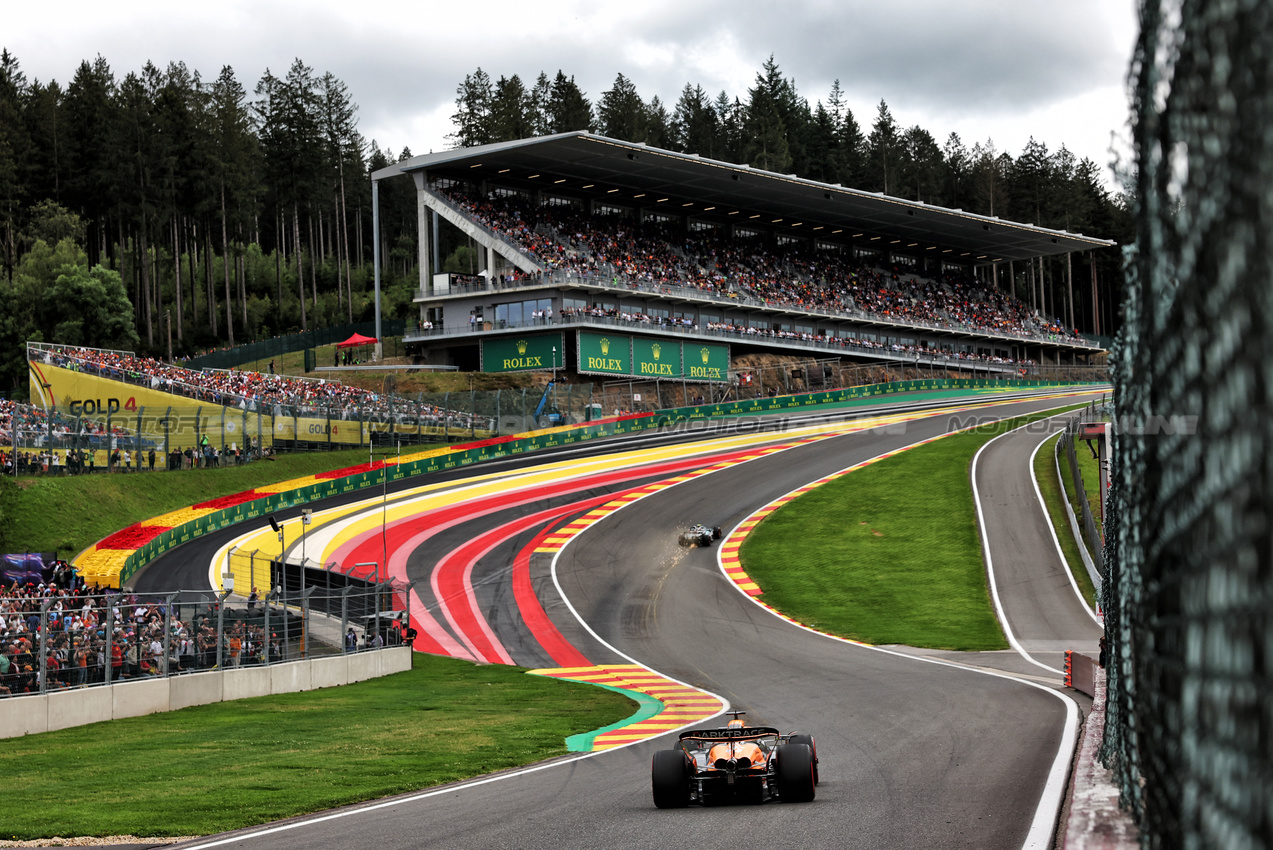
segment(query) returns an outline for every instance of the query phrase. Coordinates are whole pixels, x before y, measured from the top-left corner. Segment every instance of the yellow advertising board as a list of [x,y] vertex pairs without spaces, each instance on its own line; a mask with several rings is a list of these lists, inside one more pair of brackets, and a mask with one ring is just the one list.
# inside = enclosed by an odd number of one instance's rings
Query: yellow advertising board
[[[152,387],[138,386],[42,362],[29,362],[31,398],[48,409],[58,408],[64,419],[83,417],[104,426],[109,419],[112,431],[138,438],[140,446],[181,450],[206,441],[214,447],[268,447],[277,442],[329,443],[345,446],[366,445],[373,433],[409,437],[419,435],[438,438],[457,436],[456,425],[448,427],[408,415],[363,421],[354,414],[333,409],[333,416],[293,416],[268,404],[259,412],[176,396]],[[457,432],[479,438],[491,436],[490,428],[470,427]]]

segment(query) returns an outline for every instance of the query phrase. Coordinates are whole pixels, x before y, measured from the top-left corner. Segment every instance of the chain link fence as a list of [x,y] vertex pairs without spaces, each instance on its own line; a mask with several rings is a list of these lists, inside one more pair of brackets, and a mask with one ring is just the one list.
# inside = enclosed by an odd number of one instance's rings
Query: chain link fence
[[159,678],[209,670],[270,665],[399,645],[409,638],[409,585],[341,577],[342,581],[324,583],[313,569],[277,564],[260,576],[266,590],[233,595],[229,592],[183,591],[156,596],[115,593],[91,594],[76,592],[7,593],[0,601],[0,696],[17,696]]
[[1273,847],[1273,683],[1273,552],[1269,540],[1273,486],[1268,339],[1273,300],[1273,240],[1269,240],[1269,200],[1273,195],[1273,31],[1267,0],[1232,0],[1226,3],[1141,3],[1141,29],[1132,70],[1137,244],[1128,254],[1124,325],[1114,351],[1114,466],[1106,525],[1104,611],[1109,648],[1107,722],[1101,757],[1111,767],[1147,847]]
[[1058,440],[1057,451],[1067,459],[1063,469],[1069,473],[1064,482],[1073,493],[1079,508],[1077,517],[1082,534],[1082,544],[1091,558],[1094,570],[1093,581],[1098,593],[1103,582],[1104,570],[1104,538],[1091,509],[1089,497],[1078,462],[1076,443],[1080,435],[1082,424],[1101,421],[1106,415],[1104,407],[1093,402],[1083,413],[1068,420],[1065,428]]
[[[356,333],[375,338],[375,321],[359,322],[277,337],[231,348],[214,351],[190,358],[179,365],[195,369],[212,368],[219,369],[231,369],[245,364],[341,342]],[[382,319],[381,332],[385,338],[400,337],[406,332],[406,321],[402,319]]]

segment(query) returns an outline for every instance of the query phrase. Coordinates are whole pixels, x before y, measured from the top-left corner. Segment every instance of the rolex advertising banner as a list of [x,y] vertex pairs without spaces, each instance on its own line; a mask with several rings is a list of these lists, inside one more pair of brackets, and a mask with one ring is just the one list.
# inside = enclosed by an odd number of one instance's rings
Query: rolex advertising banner
[[710,344],[700,344],[687,341],[683,344],[684,351],[685,377],[690,380],[727,381],[730,361],[728,345]]
[[651,379],[664,379],[724,382],[728,380],[729,346],[619,334],[605,334],[588,331],[578,331],[579,372]]
[[501,372],[547,370],[564,367],[564,336],[560,333],[537,333],[481,340],[481,371],[486,372]]
[[634,375],[646,378],[678,378],[682,375],[681,342],[639,337],[634,337],[632,342]]
[[608,334],[586,331],[578,331],[578,372],[583,373],[594,373],[627,376],[632,375],[632,337],[622,334]]

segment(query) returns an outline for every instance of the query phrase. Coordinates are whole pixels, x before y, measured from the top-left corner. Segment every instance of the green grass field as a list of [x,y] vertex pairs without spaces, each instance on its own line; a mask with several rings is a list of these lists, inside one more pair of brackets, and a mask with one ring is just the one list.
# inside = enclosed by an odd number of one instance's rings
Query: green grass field
[[797,498],[761,521],[739,551],[745,569],[764,591],[765,602],[817,629],[872,644],[903,644],[918,647],[972,651],[1004,649],[1008,646],[993,612],[969,484],[970,461],[978,449],[995,436],[1047,413],[947,437],[854,471]]
[[0,839],[84,835],[178,836],[208,834],[346,804],[415,790],[566,754],[565,737],[593,730],[630,716],[638,705],[623,695],[606,689],[526,674],[520,669],[417,654],[412,671],[337,688],[202,706],[165,714],[121,720],[3,741],[0,768],[6,777],[6,802]]

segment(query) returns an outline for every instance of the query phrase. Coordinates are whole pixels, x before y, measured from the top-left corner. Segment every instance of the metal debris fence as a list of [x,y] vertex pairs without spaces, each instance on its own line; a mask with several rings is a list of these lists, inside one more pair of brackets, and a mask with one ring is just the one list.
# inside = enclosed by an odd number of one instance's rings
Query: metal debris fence
[[0,676],[0,697],[36,694],[172,676],[208,670],[270,665],[325,656],[368,651],[401,644],[408,622],[410,585],[352,580],[328,588],[299,567],[281,571],[273,589],[256,598],[204,591],[181,591],[158,595],[104,594],[21,596],[4,599],[6,627],[0,633],[0,650],[9,660]]
[[[1268,0],[1231,0],[1225,3],[1140,3],[1141,30],[1132,67],[1136,246],[1127,251],[1124,323],[1113,357],[1116,422],[1105,553],[1107,577],[1102,596],[1109,649],[1107,720],[1100,758],[1112,768],[1146,847],[1273,847],[1273,681],[1273,556],[1268,529],[1273,528],[1273,428],[1268,350],[1273,316],[1273,250],[1268,213],[1273,192],[1273,37]],[[1160,422],[1174,416],[1195,417],[1195,429],[1161,428]]]
[[1094,583],[1099,594],[1104,574],[1104,539],[1093,514],[1083,477],[1079,468],[1075,443],[1082,421],[1095,421],[1104,414],[1099,412],[1096,404],[1092,403],[1084,414],[1076,416],[1069,420],[1058,441],[1057,451],[1063,453],[1067,461],[1065,468],[1069,474],[1065,481],[1074,494],[1079,507],[1078,518],[1087,551],[1095,565]]

